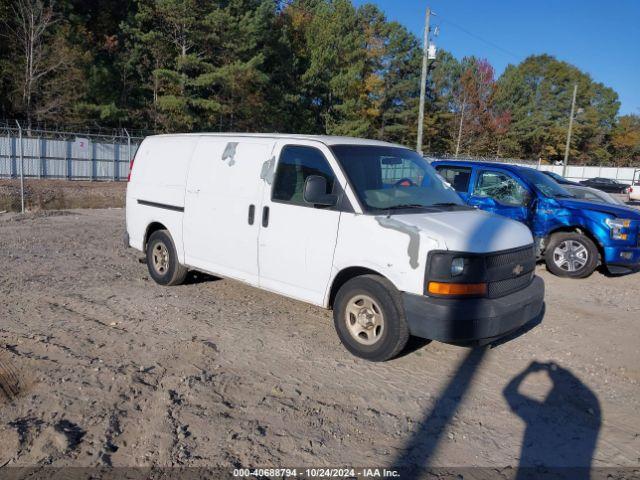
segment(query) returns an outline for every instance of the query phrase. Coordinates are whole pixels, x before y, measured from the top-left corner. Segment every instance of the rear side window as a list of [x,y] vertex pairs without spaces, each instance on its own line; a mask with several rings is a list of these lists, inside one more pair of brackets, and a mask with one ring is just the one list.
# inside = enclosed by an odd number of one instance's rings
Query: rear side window
[[317,148],[302,146],[286,146],[281,153],[276,172],[271,200],[298,205],[307,205],[303,198],[304,186],[307,176],[316,175],[324,177],[327,181],[327,194],[332,193],[335,182],[335,176],[325,156]]
[[469,185],[471,174],[471,168],[464,167],[444,166],[439,166],[435,168],[441,176],[458,192],[462,192],[464,193],[468,192]]
[[478,177],[474,191],[474,195],[480,197],[489,197],[503,204],[515,206],[520,206],[526,204],[527,190],[523,187],[512,177],[505,173],[493,171],[482,171]]

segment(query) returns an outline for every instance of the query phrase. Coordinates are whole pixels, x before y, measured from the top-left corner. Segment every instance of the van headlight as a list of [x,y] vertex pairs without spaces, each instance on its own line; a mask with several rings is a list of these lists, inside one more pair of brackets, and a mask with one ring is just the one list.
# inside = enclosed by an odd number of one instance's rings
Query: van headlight
[[451,276],[454,277],[461,275],[464,271],[465,265],[465,259],[461,257],[457,257],[452,259],[451,266]]
[[486,272],[484,256],[475,254],[466,254],[462,252],[432,251],[429,255],[426,276],[425,293],[437,296],[486,296],[487,288],[485,276]]
[[629,228],[631,224],[631,219],[613,218],[608,218],[604,220],[606,224],[610,229],[610,234],[612,239],[617,240],[627,240],[628,235],[625,229]]

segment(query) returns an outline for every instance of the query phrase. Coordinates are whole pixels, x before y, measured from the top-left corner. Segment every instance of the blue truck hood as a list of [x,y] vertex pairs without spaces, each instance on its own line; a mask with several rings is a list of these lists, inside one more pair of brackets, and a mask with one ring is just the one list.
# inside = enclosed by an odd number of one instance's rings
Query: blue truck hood
[[640,220],[640,211],[631,207],[622,206],[618,206],[610,204],[599,203],[561,198],[563,199],[554,199],[563,207],[572,209],[596,211],[612,215],[616,217],[636,220]]

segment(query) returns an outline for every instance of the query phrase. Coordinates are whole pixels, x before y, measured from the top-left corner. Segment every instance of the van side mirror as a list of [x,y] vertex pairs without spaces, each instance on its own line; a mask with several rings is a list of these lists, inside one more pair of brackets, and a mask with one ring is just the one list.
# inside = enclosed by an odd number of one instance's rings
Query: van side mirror
[[327,183],[326,178],[318,175],[311,175],[306,178],[304,187],[303,196],[305,202],[315,205],[328,206],[334,206],[337,202],[337,195],[329,194],[326,193],[327,189]]

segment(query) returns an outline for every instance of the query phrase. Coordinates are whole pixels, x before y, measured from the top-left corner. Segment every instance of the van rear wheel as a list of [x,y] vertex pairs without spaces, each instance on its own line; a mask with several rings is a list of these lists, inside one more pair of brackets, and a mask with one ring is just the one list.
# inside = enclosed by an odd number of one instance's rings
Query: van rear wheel
[[545,253],[545,262],[549,271],[557,276],[571,278],[585,278],[592,274],[598,264],[598,250],[593,241],[583,234],[576,232],[563,232],[552,235]]
[[168,231],[164,230],[159,230],[152,234],[147,242],[146,257],[149,273],[155,282],[161,285],[170,286],[178,285],[183,283],[188,272],[187,268],[178,262],[177,253],[174,244]]
[[342,343],[353,355],[372,361],[383,361],[391,359],[400,353],[407,343],[409,336],[409,331],[399,293],[395,287],[387,280],[375,275],[363,275],[350,280],[343,285],[338,292],[335,299],[333,312],[335,328]]

